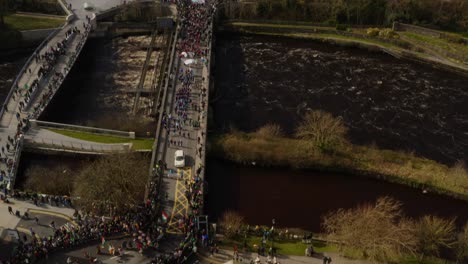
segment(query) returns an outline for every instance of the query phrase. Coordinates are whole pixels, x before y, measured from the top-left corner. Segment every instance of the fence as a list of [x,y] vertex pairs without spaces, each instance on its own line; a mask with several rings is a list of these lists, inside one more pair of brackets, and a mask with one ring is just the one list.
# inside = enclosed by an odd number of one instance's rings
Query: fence
[[97,144],[89,143],[90,144],[70,141],[56,140],[44,138],[29,138],[25,140],[25,145],[31,146],[47,148],[53,149],[74,151],[81,152],[106,153],[112,153],[125,152],[130,150],[132,144],[128,143],[118,144],[103,144],[95,143]]
[[19,140],[16,143],[15,150],[15,154],[13,158],[13,163],[8,173],[8,178],[9,184],[8,189],[10,190],[14,188],[15,181],[16,177],[16,173],[18,168],[20,156],[22,151],[23,146],[24,136],[21,136]]
[[[166,103],[167,92],[169,84],[170,78],[170,74],[172,70],[176,50],[176,46],[179,30],[179,26],[177,26],[175,32],[172,42],[172,49],[170,55],[169,66],[168,64],[167,72],[165,75],[165,84],[164,86],[162,102]],[[162,126],[163,111],[159,111],[158,122],[155,135],[155,141],[153,145],[152,152],[150,174],[150,180],[153,173],[153,168],[158,161],[156,160],[158,155],[160,139]],[[149,192],[148,188],[150,184],[147,184],[147,188],[145,191],[145,200],[148,198]],[[162,173],[158,174],[159,179],[158,181],[160,185],[162,181]],[[165,73],[160,73],[163,74]]]
[[64,129],[62,130],[80,131],[95,134],[99,134],[113,136],[124,137],[128,138],[135,139],[135,132],[130,132],[114,130],[83,126],[66,124],[50,122],[43,121],[39,121],[31,118],[30,123],[32,128],[36,127],[51,128]]

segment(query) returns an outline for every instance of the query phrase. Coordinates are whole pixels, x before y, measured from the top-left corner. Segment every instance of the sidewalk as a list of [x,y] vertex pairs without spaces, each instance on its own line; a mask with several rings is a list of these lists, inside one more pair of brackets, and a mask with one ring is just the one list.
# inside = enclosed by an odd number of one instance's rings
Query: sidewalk
[[13,229],[17,226],[21,219],[13,215],[9,214],[8,210],[8,206],[12,207],[14,212],[18,209],[22,215],[28,210],[32,209],[45,211],[42,213],[47,214],[58,215],[61,217],[65,216],[72,217],[74,212],[74,209],[66,207],[59,207],[51,206],[47,204],[43,204],[39,206],[35,206],[32,202],[12,199],[14,198],[9,197],[10,203],[0,202],[0,228]]
[[[318,254],[313,257],[300,256],[278,255],[276,260],[281,264],[323,264],[323,254]],[[202,252],[198,254],[200,259],[200,263],[211,263],[216,264],[225,263],[233,259],[233,251],[228,250],[220,249],[218,253],[211,257],[209,252]],[[326,253],[326,256],[331,257],[332,261],[331,264],[369,264],[374,263],[366,260],[353,260],[345,258],[341,256],[337,253]],[[241,260],[233,263],[249,263],[257,257],[257,253],[249,253],[239,253]],[[267,257],[260,256],[261,263],[266,263]]]

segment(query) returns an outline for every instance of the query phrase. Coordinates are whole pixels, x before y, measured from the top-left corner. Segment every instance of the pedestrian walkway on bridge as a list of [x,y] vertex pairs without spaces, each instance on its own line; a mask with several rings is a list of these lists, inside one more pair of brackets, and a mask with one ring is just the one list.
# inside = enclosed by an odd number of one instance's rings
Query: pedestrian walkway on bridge
[[[44,41],[34,52],[18,75],[5,101],[0,110],[0,190],[4,192],[13,188],[18,162],[28,128],[29,119],[34,119],[38,117],[53,97],[71,69],[86,41],[89,33],[96,23],[96,15],[91,11],[85,11],[83,0],[71,0],[67,3],[60,0],[61,5],[68,15],[67,20],[63,27],[59,28],[50,35]],[[103,10],[100,6],[109,8],[119,5],[121,1],[109,0],[95,4],[96,9]],[[35,141],[42,140],[35,137]]]

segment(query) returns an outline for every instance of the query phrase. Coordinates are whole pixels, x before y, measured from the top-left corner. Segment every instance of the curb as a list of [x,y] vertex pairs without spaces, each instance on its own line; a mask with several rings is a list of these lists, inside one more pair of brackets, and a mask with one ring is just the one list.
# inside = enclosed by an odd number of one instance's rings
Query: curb
[[[14,230],[15,230],[22,233],[29,234],[29,235],[31,234],[30,230],[29,230],[25,228],[19,227],[15,227]],[[37,239],[41,239],[39,235],[37,234],[35,234],[35,238]],[[21,241],[21,238],[20,239]]]
[[77,226],[77,224],[74,220],[74,219],[69,216],[62,213],[55,212],[44,210],[28,208],[28,212],[33,213],[40,214],[44,214],[59,217],[67,220],[67,221],[71,223],[75,226]]

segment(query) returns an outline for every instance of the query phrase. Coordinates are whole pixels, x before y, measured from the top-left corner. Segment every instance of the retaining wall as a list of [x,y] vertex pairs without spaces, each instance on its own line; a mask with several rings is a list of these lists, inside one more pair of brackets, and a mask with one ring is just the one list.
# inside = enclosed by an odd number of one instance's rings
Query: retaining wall
[[114,130],[82,126],[74,125],[58,123],[42,121],[31,119],[30,124],[32,128],[40,127],[47,128],[53,128],[67,130],[76,131],[80,131],[88,133],[105,135],[123,137],[135,139],[135,132],[130,132]]

